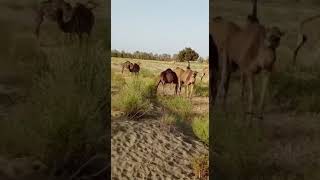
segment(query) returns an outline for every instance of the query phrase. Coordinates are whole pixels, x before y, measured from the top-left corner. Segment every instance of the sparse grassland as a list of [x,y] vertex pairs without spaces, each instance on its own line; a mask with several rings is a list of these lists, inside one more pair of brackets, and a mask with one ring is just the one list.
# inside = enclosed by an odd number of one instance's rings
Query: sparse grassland
[[[155,125],[152,130],[144,130],[150,132],[148,136],[150,136],[157,131],[157,137],[162,137],[168,133],[173,135],[177,132],[181,132],[191,141],[200,141],[203,147],[208,151],[209,133],[209,125],[208,117],[203,115],[208,115],[208,105],[209,101],[208,96],[208,77],[205,77],[200,84],[200,77],[198,77],[196,83],[197,89],[192,100],[184,97],[184,87],[180,96],[174,96],[174,85],[166,84],[163,91],[161,85],[156,89],[160,73],[168,68],[174,69],[178,67],[185,69],[188,63],[178,62],[170,62],[149,60],[113,58],[111,64],[112,74],[112,80],[111,84],[113,93],[112,100],[113,123],[116,124],[121,121],[134,120],[141,122],[141,126],[145,126],[147,121],[153,124],[160,124],[161,130],[157,130]],[[136,76],[127,71],[121,74],[121,63],[128,61],[140,63],[141,70],[139,75]],[[195,171],[204,172],[208,170],[208,159],[202,159],[200,164],[194,165]],[[207,64],[203,63],[191,62],[191,69],[200,72]],[[162,147],[163,143],[162,139],[157,147],[162,148],[167,148],[169,152],[174,151],[174,155],[181,150],[182,152],[184,147],[177,147],[177,150],[167,147],[172,145],[165,145],[166,147]],[[197,158],[203,157],[198,154],[193,154],[185,161],[190,163],[190,167],[183,167],[188,170],[191,166],[193,160],[191,157],[195,156]],[[178,175],[180,171],[177,170],[177,174],[176,178],[182,178],[183,176]],[[162,163],[171,162],[163,157],[159,158],[164,158]],[[175,159],[184,159],[184,157],[173,157]],[[170,140],[169,144],[173,143],[175,138]],[[191,177],[196,175],[185,175],[185,177]],[[176,167],[173,163],[169,166]],[[191,168],[190,173],[195,173]],[[204,173],[203,178],[208,175]],[[136,150],[139,155],[140,150]],[[171,177],[169,173],[166,177]],[[144,147],[147,145],[139,145]],[[154,139],[155,143],[158,140]],[[124,166],[122,168],[128,168]]]
[[[318,122],[319,118],[319,107],[320,99],[319,88],[320,80],[319,76],[320,68],[318,61],[319,57],[318,35],[319,20],[314,21],[310,27],[309,32],[311,38],[301,50],[298,57],[298,64],[295,68],[291,66],[293,52],[296,45],[298,28],[300,21],[305,18],[318,14],[320,7],[315,1],[273,1],[263,2],[258,0],[258,16],[263,24],[270,27],[276,25],[287,32],[280,44],[277,54],[277,61],[272,75],[266,103],[264,120],[253,119],[251,122],[244,118],[243,110],[247,107],[240,101],[240,88],[239,79],[233,76],[231,81],[228,102],[228,113],[223,113],[219,107],[216,108],[210,130],[212,131],[212,143],[215,150],[210,155],[214,156],[212,174],[216,179],[244,179],[248,180],[265,179],[276,179],[280,180],[291,179],[320,179],[320,173],[314,170],[320,168],[320,153],[319,135],[320,127]],[[214,1],[215,5],[210,12],[214,12],[213,16],[221,16],[240,24],[244,24],[246,16],[251,10],[251,0],[229,1]],[[261,86],[258,75],[255,93],[259,91]]]
[[[109,75],[110,62],[105,59],[111,54],[108,50],[110,44],[105,41],[108,31],[106,24],[107,18],[106,5],[103,1],[99,2],[100,6],[95,9],[96,23],[93,29],[91,40],[87,48],[78,46],[77,42],[68,44],[63,44],[64,36],[55,22],[45,21],[41,27],[40,40],[35,39],[34,33],[34,6],[40,1],[15,1],[1,0],[0,5],[1,13],[0,18],[1,28],[0,63],[0,93],[11,97],[12,102],[7,105],[1,101],[0,106],[0,156],[6,158],[32,157],[38,159],[47,166],[49,171],[40,179],[49,179],[49,174],[60,175],[65,178],[69,177],[91,158],[99,154],[105,154],[106,132],[107,110],[107,82]],[[90,173],[80,174],[87,175],[97,172],[104,167],[105,162],[89,169]],[[26,176],[22,179],[38,179],[36,175],[31,177]],[[99,159],[106,161],[105,157]],[[79,178],[77,173],[75,179]]]

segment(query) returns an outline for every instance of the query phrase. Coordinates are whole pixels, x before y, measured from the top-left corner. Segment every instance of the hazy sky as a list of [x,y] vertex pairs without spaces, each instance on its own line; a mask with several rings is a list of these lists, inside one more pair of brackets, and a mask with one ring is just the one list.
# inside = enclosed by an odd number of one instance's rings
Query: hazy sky
[[111,20],[112,26],[112,49],[123,50],[133,52],[137,50],[156,53],[165,53],[174,54],[186,47],[190,47],[196,50],[200,56],[207,57],[209,53],[208,47],[209,21],[209,0],[112,0]]

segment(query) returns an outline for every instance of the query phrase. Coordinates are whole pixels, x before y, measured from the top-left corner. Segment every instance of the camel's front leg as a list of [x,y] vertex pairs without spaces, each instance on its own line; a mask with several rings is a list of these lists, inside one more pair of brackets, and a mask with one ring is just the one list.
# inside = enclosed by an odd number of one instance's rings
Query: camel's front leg
[[243,101],[244,103],[245,89],[245,78],[246,78],[244,74],[245,73],[241,73],[240,78],[241,78],[240,82],[241,80],[241,101]]
[[249,108],[248,112],[251,114],[253,113],[254,97],[254,83],[253,74],[248,74],[250,75],[247,75],[249,90]]
[[264,72],[263,75],[263,79],[261,93],[260,101],[259,106],[259,113],[261,114],[259,114],[262,119],[262,117],[264,107],[264,103],[265,99],[266,91],[267,90],[270,78],[271,72]]
[[189,97],[190,85],[187,85],[186,94],[187,99]]
[[194,84],[191,84],[190,87],[190,93],[189,91],[190,94],[189,96],[191,100],[192,96]]

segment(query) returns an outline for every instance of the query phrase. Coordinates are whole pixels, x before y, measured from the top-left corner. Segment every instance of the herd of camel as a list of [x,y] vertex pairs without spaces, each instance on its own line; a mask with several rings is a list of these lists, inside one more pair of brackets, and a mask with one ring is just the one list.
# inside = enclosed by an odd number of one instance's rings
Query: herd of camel
[[80,43],[81,43],[83,35],[86,34],[87,36],[87,40],[89,39],[91,32],[95,22],[95,18],[92,10],[99,5],[93,1],[89,1],[85,4],[78,2],[73,6],[69,3],[64,0],[47,0],[41,2],[35,11],[35,34],[38,38],[40,34],[40,27],[44,20],[46,19],[51,21],[56,22],[60,30],[65,33],[68,38],[72,40],[74,35],[78,36]]
[[[163,88],[163,94],[164,92],[164,88],[166,84],[173,84],[175,85],[175,89],[174,94],[176,95],[181,94],[181,89],[184,84],[185,88],[186,97],[191,98],[192,98],[192,94],[194,85],[196,81],[196,79],[198,72],[196,71],[191,70],[190,66],[190,62],[188,62],[188,65],[186,69],[180,68],[181,67],[176,67],[174,71],[173,70],[169,68],[165,70],[160,73],[159,80],[156,86],[157,90],[160,84],[161,84]],[[130,61],[125,61],[127,62],[122,63],[122,74],[126,68],[129,72],[133,73],[136,75],[138,75],[140,68],[139,64],[135,63],[131,63]],[[205,67],[203,70],[201,77],[201,82],[203,78],[203,77],[208,74],[209,70],[209,67]]]
[[[263,113],[265,97],[270,79],[270,75],[273,69],[274,64],[276,60],[276,49],[279,47],[281,38],[286,34],[281,31],[279,27],[268,27],[261,24],[257,16],[257,0],[252,0],[253,6],[252,13],[247,16],[245,25],[241,27],[237,24],[222,17],[214,17],[210,23],[209,47],[210,85],[210,101],[212,106],[218,102],[225,110],[226,106],[226,100],[229,87],[230,75],[238,69],[240,73],[241,89],[241,98],[244,99],[246,84],[248,87],[248,109],[246,112],[252,117],[263,118]],[[254,95],[254,78],[258,73],[263,74],[262,86],[260,100],[257,111],[253,109],[255,100]],[[304,23],[308,22],[318,17],[320,15],[309,18],[301,23],[297,47],[294,51],[293,62],[295,64],[298,52],[301,47],[307,40],[306,34],[301,31]]]

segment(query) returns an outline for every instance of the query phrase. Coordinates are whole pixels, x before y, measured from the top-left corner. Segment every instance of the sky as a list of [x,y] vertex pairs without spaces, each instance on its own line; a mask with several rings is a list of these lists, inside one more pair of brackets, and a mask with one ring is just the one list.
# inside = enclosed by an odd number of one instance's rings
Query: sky
[[111,4],[112,9],[111,10],[112,49],[122,50],[131,52],[140,51],[156,53],[160,54],[164,53],[175,54],[186,47],[190,47],[200,54],[200,56],[205,57],[209,55],[208,41],[209,27],[209,0],[112,0]]

